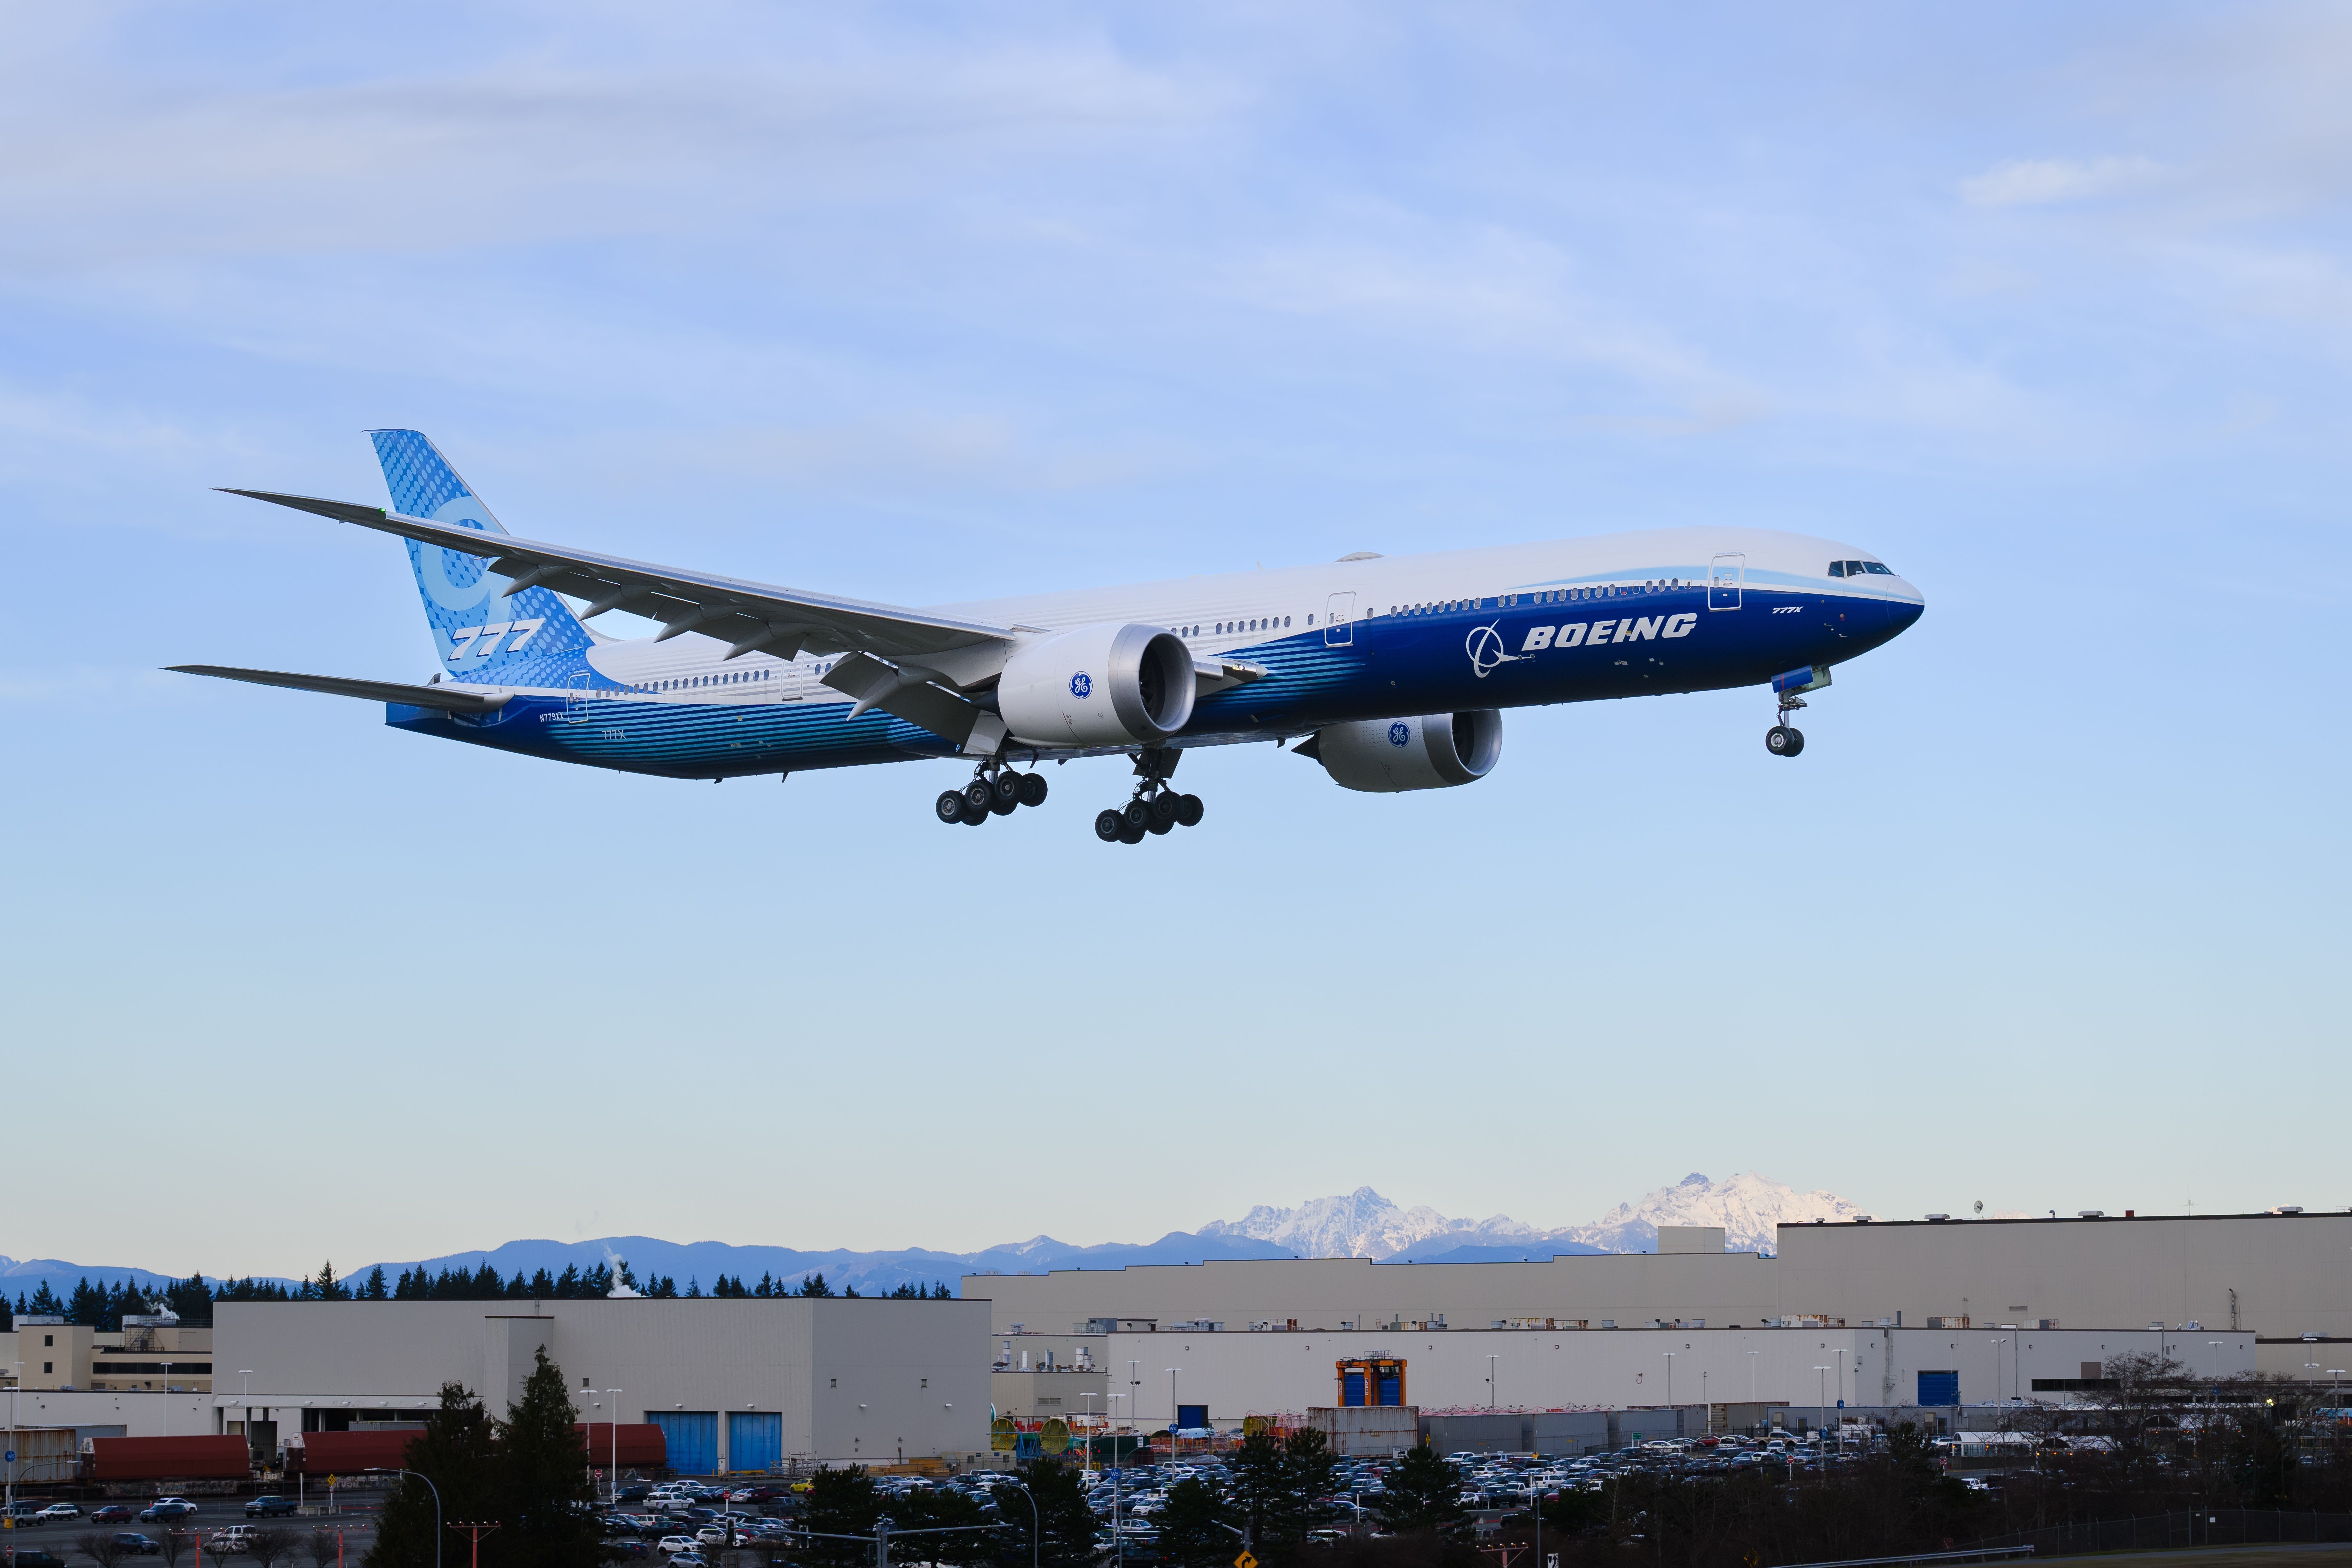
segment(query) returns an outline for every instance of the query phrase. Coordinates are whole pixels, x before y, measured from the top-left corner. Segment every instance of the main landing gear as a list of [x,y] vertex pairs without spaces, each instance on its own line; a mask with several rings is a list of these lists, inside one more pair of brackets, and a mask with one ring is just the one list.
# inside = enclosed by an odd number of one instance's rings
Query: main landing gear
[[961,789],[942,792],[935,801],[935,814],[941,824],[979,826],[993,816],[1008,816],[1020,807],[1041,805],[1048,796],[1048,783],[1041,773],[1023,773],[992,762],[982,764],[971,782]]
[[1177,793],[1166,782],[1181,759],[1181,752],[1171,748],[1151,748],[1136,754],[1135,772],[1140,776],[1129,801],[1124,807],[1101,811],[1095,820],[1095,831],[1101,841],[1139,844],[1147,835],[1163,836],[1176,826],[1197,826],[1205,813],[1202,801],[1196,795]]

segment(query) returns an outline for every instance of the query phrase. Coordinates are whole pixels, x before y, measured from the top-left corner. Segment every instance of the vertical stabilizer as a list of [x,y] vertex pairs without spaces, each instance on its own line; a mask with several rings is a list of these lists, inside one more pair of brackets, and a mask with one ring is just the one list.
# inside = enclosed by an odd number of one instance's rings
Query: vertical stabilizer
[[[443,666],[455,679],[517,685],[562,684],[551,672],[573,667],[594,640],[565,603],[551,590],[535,586],[507,597],[504,579],[489,574],[486,560],[411,540],[406,546]],[[411,430],[370,431],[395,510],[403,514],[505,534],[505,529],[425,436]]]

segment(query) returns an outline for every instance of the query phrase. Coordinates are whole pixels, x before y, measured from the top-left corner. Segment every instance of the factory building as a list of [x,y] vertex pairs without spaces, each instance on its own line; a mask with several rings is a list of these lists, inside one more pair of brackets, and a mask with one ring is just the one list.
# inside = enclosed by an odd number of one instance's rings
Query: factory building
[[562,1370],[583,1421],[659,1426],[674,1469],[685,1473],[770,1469],[784,1461],[885,1463],[986,1451],[990,1436],[988,1310],[985,1301],[795,1299],[628,1299],[522,1302],[415,1301],[222,1303],[216,1310],[213,1431],[244,1436],[257,1451],[278,1448],[305,1432],[337,1432],[422,1420],[446,1382],[465,1384],[498,1412],[518,1397],[541,1348]]
[[[2066,1402],[2098,1390],[2114,1358],[2159,1350],[2202,1373],[2231,1377],[2255,1370],[2256,1337],[2252,1332],[1999,1328],[1725,1327],[1573,1329],[1181,1331],[1101,1335],[1012,1335],[1039,1363],[1049,1348],[1057,1364],[1073,1364],[1081,1350],[1100,1372],[1061,1374],[1042,1370],[995,1373],[1000,1391],[1027,1382],[1033,1403],[1003,1413],[1034,1417],[1108,1413],[1149,1431],[1167,1426],[1234,1428],[1248,1416],[1349,1407],[1366,1396],[1349,1384],[1349,1368],[1394,1363],[1410,1404],[1422,1410],[1565,1409],[1787,1405],[1877,1408]],[[1045,1409],[1034,1403],[1036,1391],[1066,1387],[1084,1401]]]
[[1781,1226],[1774,1255],[1724,1253],[1720,1229],[1662,1226],[1657,1254],[1568,1256],[1518,1263],[1412,1264],[1349,1259],[1261,1259],[965,1278],[964,1295],[991,1298],[993,1337],[1061,1334],[1066,1361],[1090,1330],[1150,1328],[1159,1335],[1308,1330],[1329,1334],[1647,1329],[1654,1325],[1751,1330],[1787,1327],[1996,1330],[2005,1325],[2105,1333],[2138,1330],[2142,1350],[2157,1344],[2153,1325],[2168,1325],[2194,1351],[2196,1329],[2251,1335],[2261,1371],[2312,1376],[2352,1354],[2352,1213],[2284,1211],[2249,1215],[1917,1221]]

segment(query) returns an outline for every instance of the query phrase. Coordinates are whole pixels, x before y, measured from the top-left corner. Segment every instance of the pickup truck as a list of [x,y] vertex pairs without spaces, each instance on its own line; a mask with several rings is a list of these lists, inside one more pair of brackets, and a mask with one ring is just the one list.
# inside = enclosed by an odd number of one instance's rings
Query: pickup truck
[[255,1497],[245,1504],[244,1512],[247,1518],[270,1517],[291,1517],[296,1514],[298,1506],[295,1500],[273,1494],[265,1494]]

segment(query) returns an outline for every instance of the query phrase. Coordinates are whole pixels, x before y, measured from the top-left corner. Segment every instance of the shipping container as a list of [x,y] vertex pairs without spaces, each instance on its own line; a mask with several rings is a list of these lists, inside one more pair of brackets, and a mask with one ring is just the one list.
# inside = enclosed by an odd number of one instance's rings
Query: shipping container
[[89,1440],[90,1465],[89,1479],[98,1482],[158,1480],[243,1479],[251,1474],[251,1458],[246,1439],[239,1436],[218,1436],[105,1437]]
[[616,1465],[623,1469],[665,1468],[669,1465],[662,1427],[653,1424],[621,1424],[617,1429],[618,1446],[616,1458],[614,1447],[615,1427],[607,1422],[574,1426],[584,1436],[591,1467],[608,1469]]
[[305,1433],[298,1442],[289,1438],[286,1451],[286,1474],[316,1477],[350,1475],[367,1470],[394,1470],[403,1468],[408,1446],[421,1435],[420,1427]]

